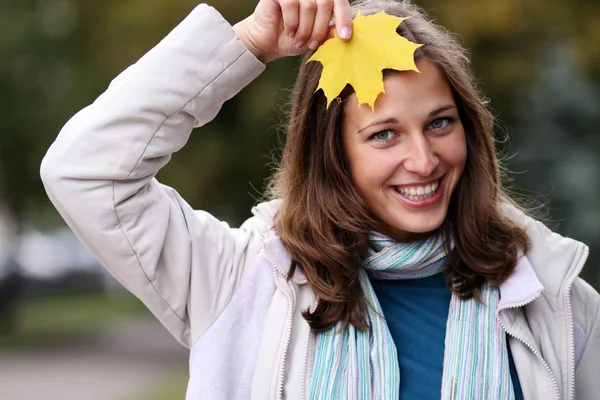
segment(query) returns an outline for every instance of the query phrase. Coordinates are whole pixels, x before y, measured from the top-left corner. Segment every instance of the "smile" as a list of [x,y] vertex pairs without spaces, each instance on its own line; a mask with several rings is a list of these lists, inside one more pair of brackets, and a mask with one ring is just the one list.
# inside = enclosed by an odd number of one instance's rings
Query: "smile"
[[395,187],[396,191],[405,197],[413,201],[422,200],[433,196],[439,187],[439,180],[434,183],[422,186],[401,187]]
[[419,207],[428,206],[437,203],[443,196],[443,184],[445,175],[436,181],[421,185],[395,186],[393,188],[393,192],[396,193],[400,201],[407,206],[412,207]]

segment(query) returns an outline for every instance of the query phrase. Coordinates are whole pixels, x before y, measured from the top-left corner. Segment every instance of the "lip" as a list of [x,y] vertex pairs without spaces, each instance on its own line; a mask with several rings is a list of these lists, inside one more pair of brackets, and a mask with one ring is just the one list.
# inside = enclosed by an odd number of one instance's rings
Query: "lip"
[[441,179],[445,177],[445,175],[442,175],[442,176],[432,180],[424,182],[416,182],[407,184],[397,185],[392,185],[395,187],[402,188],[418,186],[423,186],[430,185],[441,180]]
[[444,190],[446,182],[447,175],[443,175],[442,177],[437,180],[433,180],[428,183],[418,184],[421,185],[425,185],[434,183],[439,180],[439,186],[436,191],[434,195],[428,198],[422,200],[418,200],[414,201],[407,198],[400,194],[394,187],[418,186],[413,184],[409,185],[393,186],[390,189],[393,193],[399,200],[402,204],[410,208],[422,208],[434,205],[438,203],[442,198],[444,194]]

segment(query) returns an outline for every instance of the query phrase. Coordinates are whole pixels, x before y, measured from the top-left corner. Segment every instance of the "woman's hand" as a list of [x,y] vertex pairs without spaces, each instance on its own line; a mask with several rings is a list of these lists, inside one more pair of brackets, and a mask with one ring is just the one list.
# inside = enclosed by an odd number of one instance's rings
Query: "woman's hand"
[[314,50],[322,43],[329,38],[331,17],[335,16],[335,27],[340,39],[349,40],[352,34],[352,22],[349,0],[260,0],[253,14],[233,27],[246,46],[260,61],[267,62],[285,56],[302,54],[310,50]]

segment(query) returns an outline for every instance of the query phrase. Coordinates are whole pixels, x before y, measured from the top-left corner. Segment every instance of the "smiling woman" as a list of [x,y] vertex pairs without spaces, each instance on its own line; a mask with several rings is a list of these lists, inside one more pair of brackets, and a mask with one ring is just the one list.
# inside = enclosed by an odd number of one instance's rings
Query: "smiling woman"
[[[462,399],[593,400],[600,391],[600,296],[578,276],[587,259],[588,246],[553,233],[514,204],[501,188],[500,165],[494,149],[493,118],[475,85],[464,48],[409,1],[365,0],[349,5],[347,0],[260,0],[253,15],[231,27],[215,9],[202,4],[144,58],[121,74],[101,97],[67,123],[42,163],[42,176],[49,196],[73,230],[115,276],[148,306],[180,342],[191,349],[187,399],[352,399],[357,400]],[[224,102],[250,83],[272,59],[306,53],[298,75],[282,159],[268,190],[272,199],[253,208],[254,216],[235,230],[205,212],[193,210],[176,191],[159,183],[154,176],[187,141],[193,127],[211,122]],[[354,48],[356,66],[374,69],[369,56],[383,52],[402,58],[410,68],[384,66],[371,71],[372,85],[347,85],[331,97],[330,88],[318,90],[321,78],[341,72],[316,62],[306,62],[330,44],[339,49]],[[374,38],[381,25],[390,25],[384,44]],[[361,105],[362,92],[381,93],[380,83],[385,92]],[[356,55],[355,39],[370,53]],[[336,34],[329,36],[332,13]],[[397,39],[412,49],[396,47]]]

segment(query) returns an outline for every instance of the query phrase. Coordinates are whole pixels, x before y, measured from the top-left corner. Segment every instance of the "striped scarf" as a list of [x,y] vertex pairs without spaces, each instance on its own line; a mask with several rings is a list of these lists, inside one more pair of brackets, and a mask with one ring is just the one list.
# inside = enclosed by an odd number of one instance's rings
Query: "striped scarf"
[[[361,331],[350,325],[343,330],[338,326],[317,334],[314,368],[307,399],[399,400],[400,375],[396,348],[386,323],[382,317],[383,313],[370,282],[369,276],[379,279],[414,279],[432,276],[445,270],[446,256],[440,235],[418,242],[398,243],[380,234],[372,234],[369,238],[371,248],[359,274],[360,283],[369,304],[368,311],[369,330]],[[441,400],[456,399],[515,400],[510,374],[506,339],[496,319],[496,310],[499,297],[498,289],[486,284],[481,289],[481,302],[474,299],[462,300],[453,294],[450,304],[446,331]]]

